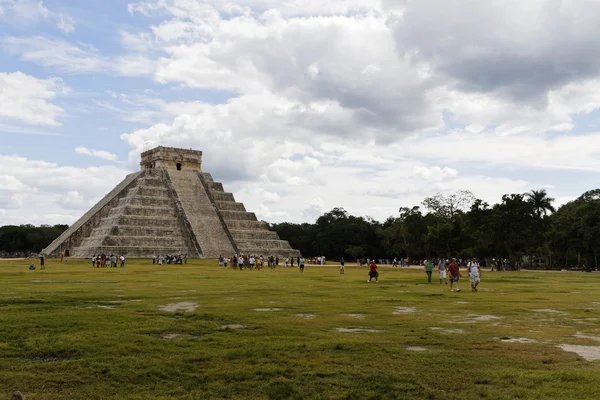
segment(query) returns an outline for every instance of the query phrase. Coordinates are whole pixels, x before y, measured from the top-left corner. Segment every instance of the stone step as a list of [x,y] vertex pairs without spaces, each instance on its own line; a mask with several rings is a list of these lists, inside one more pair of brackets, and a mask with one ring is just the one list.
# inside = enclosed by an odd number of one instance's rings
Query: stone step
[[148,206],[169,207],[173,207],[173,201],[167,196],[163,197],[155,196],[137,196],[137,195],[132,198],[126,197],[120,199],[118,206],[133,205]]
[[239,211],[225,210],[221,210],[221,214],[223,218],[226,222],[231,221],[238,221],[242,220],[249,221],[257,221],[255,213],[251,212]]
[[216,204],[220,211],[237,211],[246,212],[246,210],[243,204],[243,203],[238,202],[224,201],[215,201]]
[[145,236],[109,236],[104,238],[101,242],[100,246],[121,246],[132,247],[136,246],[147,247],[158,247],[181,248],[186,247],[183,237],[180,235],[178,236],[151,237]]
[[175,208],[171,206],[167,207],[162,206],[162,207],[131,205],[127,205],[123,206],[119,206],[114,208],[109,212],[109,216],[124,215],[156,216],[177,216]]
[[118,255],[125,254],[127,258],[150,258],[154,255],[172,255],[187,254],[188,252],[187,247],[167,247],[169,246],[153,247],[127,246],[100,246],[82,247],[80,246],[75,249],[72,255],[72,257],[78,258],[85,257],[87,258],[89,254],[101,254],[103,253],[108,255],[113,254]]
[[202,173],[202,175],[206,183],[213,182],[213,179],[211,174],[209,173]]
[[180,226],[177,217],[169,216],[149,216],[127,215],[108,216],[101,224],[105,226],[122,225],[134,226],[155,227],[169,227],[176,228]]
[[179,227],[147,226],[127,226],[121,225],[123,226],[98,227],[93,230],[90,236],[106,236],[110,235],[127,236],[145,236],[156,237],[182,235]]
[[238,220],[230,220],[226,222],[227,226],[230,230],[243,230],[268,231],[268,227],[266,223],[262,221]]
[[244,248],[245,249],[260,248],[286,250],[291,250],[291,247],[287,241],[279,240],[273,240],[251,239],[246,239],[242,240],[236,240],[237,247],[240,249]]
[[137,189],[130,189],[133,190],[137,190],[137,194],[143,196],[164,197],[168,197],[168,189],[165,187],[140,186],[139,187],[138,185]]
[[212,190],[211,189],[211,194],[213,197],[215,201],[226,201],[235,202],[235,199],[232,193],[224,192],[219,192]]
[[165,187],[165,184],[163,180],[158,177],[145,177],[139,180],[138,186],[143,185],[143,186],[156,187]]
[[212,191],[217,192],[223,193],[224,191],[224,189],[222,183],[218,182],[210,181],[211,182],[207,181],[206,182],[208,186]]
[[271,231],[262,229],[260,230],[248,230],[230,229],[230,232],[234,240],[255,239],[274,240],[278,240],[279,238],[276,232]]
[[129,205],[131,206],[124,207],[124,211],[123,215],[128,215],[151,216],[172,216],[176,217],[177,215],[175,208],[171,206],[167,207],[161,206],[149,206]]

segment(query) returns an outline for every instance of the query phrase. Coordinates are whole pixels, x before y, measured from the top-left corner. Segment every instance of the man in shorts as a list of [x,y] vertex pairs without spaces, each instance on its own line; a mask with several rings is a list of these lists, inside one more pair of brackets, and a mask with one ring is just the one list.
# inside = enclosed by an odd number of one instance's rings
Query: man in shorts
[[299,258],[298,262],[301,274],[304,270],[305,264],[305,262],[304,258]]
[[369,267],[370,268],[369,275],[369,280],[366,282],[370,283],[372,278],[374,278],[376,279],[376,283],[378,283],[378,278],[379,274],[377,271],[377,266],[375,263],[375,259],[371,260]]
[[344,274],[345,272],[345,262],[343,256],[340,261],[340,274]]
[[470,282],[472,288],[472,292],[478,292],[477,287],[480,282],[480,266],[476,259],[474,258],[469,262],[468,267]]
[[447,264],[446,260],[442,258],[438,263],[438,268],[440,276],[440,284],[442,284],[444,280],[446,284],[448,284],[447,273]]
[[454,282],[456,285],[456,291],[460,293],[459,283],[459,279],[461,276],[459,267],[457,261],[456,263],[456,258],[453,258],[451,263],[448,266],[448,271],[450,275],[450,291],[454,291],[453,286]]

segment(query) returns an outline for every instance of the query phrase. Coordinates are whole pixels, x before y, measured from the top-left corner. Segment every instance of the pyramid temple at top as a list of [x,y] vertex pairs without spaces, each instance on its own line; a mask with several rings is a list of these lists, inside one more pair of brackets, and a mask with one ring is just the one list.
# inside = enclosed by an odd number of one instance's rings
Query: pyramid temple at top
[[299,251],[292,249],[287,241],[280,240],[276,232],[270,231],[266,223],[258,220],[253,212],[247,212],[242,203],[236,202],[232,193],[225,192],[221,183],[214,182],[211,175],[201,171],[202,151],[160,147],[141,153],[141,171],[127,175],[125,179],[45,249],[41,252],[51,257],[64,252],[72,257],[85,258],[98,254],[113,254],[139,258],[162,254],[186,254],[190,257],[216,258],[220,255],[229,256],[235,254],[287,256],[300,256]]

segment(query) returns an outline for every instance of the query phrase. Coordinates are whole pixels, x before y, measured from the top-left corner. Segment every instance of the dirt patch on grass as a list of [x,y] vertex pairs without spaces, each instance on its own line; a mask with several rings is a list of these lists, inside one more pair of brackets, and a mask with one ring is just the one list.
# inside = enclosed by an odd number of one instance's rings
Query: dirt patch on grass
[[264,312],[276,311],[280,311],[283,309],[281,308],[255,308],[251,310],[253,311]]
[[393,315],[410,314],[414,313],[417,311],[416,307],[394,307],[394,311],[392,313]]
[[338,332],[347,333],[361,333],[368,332],[372,333],[381,332],[381,330],[379,330],[368,328],[336,328],[337,333]]
[[173,303],[164,305],[159,307],[160,310],[170,312],[179,312],[177,311],[191,312],[197,309],[198,308],[198,304],[197,303],[189,302],[182,302],[178,303]]
[[349,318],[364,319],[366,315],[362,314],[348,313],[346,314],[342,314],[342,316],[351,317]]
[[565,312],[553,309],[532,309],[531,311],[535,312],[544,313],[563,313]]
[[578,332],[572,336],[583,339],[587,339],[596,341],[600,341],[600,336],[586,335],[582,333]]
[[502,318],[497,316],[491,315],[486,315],[470,314],[465,317],[465,321],[462,322],[464,323],[479,322],[483,322],[497,320],[501,319]]
[[296,314],[296,318],[297,317],[305,319],[312,319],[316,318],[316,315],[314,314]]
[[239,324],[231,324],[227,325],[223,325],[221,328],[221,329],[228,330],[232,330],[245,329],[246,327],[246,326]]
[[161,338],[169,340],[173,340],[181,336],[180,334],[170,333],[168,334],[164,334],[160,336]]
[[470,304],[469,302],[465,301],[458,301],[454,303],[457,304],[464,305],[466,304]]
[[600,346],[589,346],[573,345],[563,344],[558,346],[565,351],[570,352],[576,353],[581,357],[588,361],[600,360]]
[[524,344],[535,343],[538,341],[529,338],[521,337],[519,338],[503,338],[499,339],[503,342],[508,343],[522,343]]
[[463,334],[466,332],[462,329],[447,329],[439,327],[430,327],[429,329],[440,332],[440,333],[449,334]]
[[86,306],[81,306],[81,308],[88,309],[114,309],[117,307],[114,305],[84,305]]
[[419,346],[408,346],[410,347],[406,347],[406,350],[414,352],[423,352],[428,350],[429,349]]

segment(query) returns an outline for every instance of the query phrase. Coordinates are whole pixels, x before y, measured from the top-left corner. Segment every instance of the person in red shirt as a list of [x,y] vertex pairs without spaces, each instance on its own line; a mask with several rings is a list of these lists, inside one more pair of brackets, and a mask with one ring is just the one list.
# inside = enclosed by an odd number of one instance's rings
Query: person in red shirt
[[453,287],[453,283],[456,283],[456,291],[460,293],[459,283],[459,279],[461,276],[459,266],[456,261],[456,258],[453,258],[452,261],[448,267],[448,269],[450,276],[450,291],[454,291]]
[[372,281],[370,280],[373,278],[375,278],[377,283],[378,283],[378,277],[379,275],[377,271],[377,265],[375,264],[375,260],[371,260],[369,267],[370,268],[369,275],[369,280],[367,281],[368,283]]

